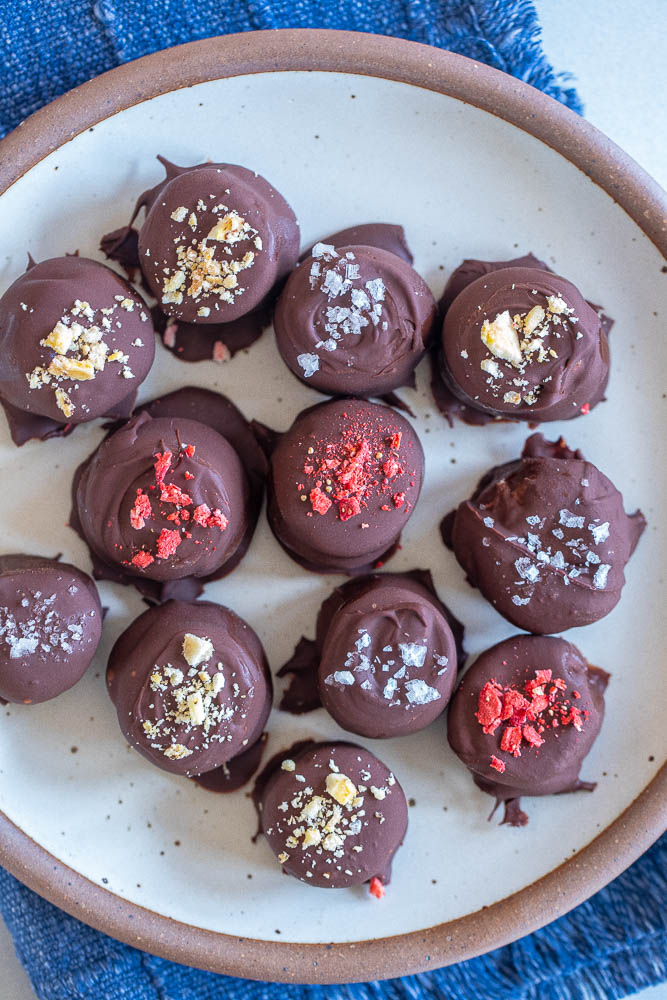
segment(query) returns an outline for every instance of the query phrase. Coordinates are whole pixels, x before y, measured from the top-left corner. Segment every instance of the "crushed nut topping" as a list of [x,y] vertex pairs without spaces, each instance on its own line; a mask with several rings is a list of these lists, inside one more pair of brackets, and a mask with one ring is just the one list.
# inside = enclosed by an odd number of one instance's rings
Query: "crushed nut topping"
[[[485,319],[482,325],[480,334],[482,342],[493,356],[511,368],[502,368],[493,358],[484,358],[480,363],[480,368],[490,377],[486,380],[492,395],[498,398],[503,391],[502,399],[505,403],[517,406],[523,403],[530,406],[536,404],[542,385],[538,384],[527,391],[527,379],[514,377],[513,369],[523,375],[528,365],[545,363],[558,358],[558,352],[552,347],[547,346],[546,339],[551,336],[560,339],[562,332],[566,332],[568,321],[578,319],[562,297],[550,295],[546,299],[546,307],[536,304],[528,312],[511,316],[509,310],[497,314],[493,321]],[[499,383],[505,377],[512,377],[512,384],[518,388],[504,391]]]
[[199,750],[207,749],[212,742],[223,742],[231,740],[231,733],[226,725],[239,713],[244,717],[243,703],[247,695],[241,693],[232,671],[228,684],[222,662],[201,668],[216,656],[213,643],[207,638],[185,632],[182,643],[183,663],[180,667],[168,662],[163,666],[155,665],[142,698],[142,729],[152,748],[159,750],[169,759],[180,760]]
[[[232,304],[245,290],[238,277],[254,265],[257,253],[262,251],[262,241],[258,234],[241,215],[224,205],[217,205],[211,210],[215,213],[223,213],[203,237],[192,239],[189,243],[182,238],[176,241],[177,267],[172,270],[165,266],[162,291],[162,303],[183,304],[185,294],[196,301],[203,295],[214,295],[223,303]],[[181,205],[171,213],[171,219],[180,224],[187,220],[188,227],[196,234],[200,226],[196,214]],[[252,240],[254,251],[235,245]],[[210,314],[210,307],[200,307],[198,315],[205,317]]]
[[[26,375],[30,389],[41,389],[44,385],[53,387],[57,405],[67,420],[72,417],[76,407],[69,393],[78,388],[78,383],[93,380],[98,372],[104,371],[108,363],[119,363],[119,376],[128,379],[136,377],[128,365],[129,356],[120,351],[109,352],[109,346],[105,339],[112,330],[112,318],[117,308],[132,313],[135,304],[132,299],[118,294],[112,306],[95,310],[87,302],[76,299],[72,307],[66,311],[47,336],[39,344],[55,352],[47,367],[37,366]],[[64,379],[76,384],[68,391],[60,384]],[[134,346],[143,346],[142,341],[135,341]]]

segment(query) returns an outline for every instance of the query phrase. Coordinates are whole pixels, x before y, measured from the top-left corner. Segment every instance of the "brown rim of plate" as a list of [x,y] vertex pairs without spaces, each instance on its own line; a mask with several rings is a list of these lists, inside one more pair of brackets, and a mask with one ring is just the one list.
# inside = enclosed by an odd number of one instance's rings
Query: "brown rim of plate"
[[[438,92],[482,109],[526,131],[570,161],[613,198],[663,254],[667,255],[667,200],[661,188],[634,161],[594,127],[562,105],[515,78],[464,57],[414,42],[355,32],[302,29],[284,29],[223,36],[185,44],[174,50],[161,51],[107,72],[38,110],[0,143],[0,195],[43,158],[86,129],[123,110],[161,94],[216,79],[256,73],[315,70],[378,77]],[[472,914],[427,929],[385,938],[335,944],[266,941],[232,936],[181,923],[123,899],[65,866],[0,813],[0,862],[31,889],[82,921],[128,944],[178,962],[240,977],[302,983],[337,983],[390,978],[433,969],[474,957],[517,939],[554,920],[595,893],[624,870],[658,838],[667,824],[667,765],[663,767],[645,789],[615,821],[576,855],[528,887]]]

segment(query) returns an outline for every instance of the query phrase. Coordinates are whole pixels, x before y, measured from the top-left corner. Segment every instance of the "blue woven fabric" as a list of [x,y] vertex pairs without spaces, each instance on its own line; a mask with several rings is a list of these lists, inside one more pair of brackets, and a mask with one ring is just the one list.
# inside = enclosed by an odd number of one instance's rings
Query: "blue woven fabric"
[[567,73],[556,73],[543,56],[536,13],[531,0],[95,0],[0,0],[0,43],[3,51],[0,66],[0,134],[6,133],[41,105],[105,70],[157,50],[183,42],[232,32],[291,27],[339,28],[399,36],[456,51],[520,78],[579,112],[583,109]]
[[[388,982],[336,987],[286,986],[248,982],[185,968],[131,949],[87,927],[48,904],[0,869],[0,909],[40,1000],[300,1000],[470,1000],[481,997],[510,1000],[614,1000],[666,979],[667,929],[665,918],[667,840],[662,841],[612,884],[569,915],[517,943],[455,967]],[[108,68],[179,42],[235,31],[289,27],[345,28],[400,36],[452,50],[505,70],[580,112],[581,104],[567,74],[554,72],[542,53],[535,10],[527,0],[213,0],[0,0],[0,135],[7,132],[44,103]]]

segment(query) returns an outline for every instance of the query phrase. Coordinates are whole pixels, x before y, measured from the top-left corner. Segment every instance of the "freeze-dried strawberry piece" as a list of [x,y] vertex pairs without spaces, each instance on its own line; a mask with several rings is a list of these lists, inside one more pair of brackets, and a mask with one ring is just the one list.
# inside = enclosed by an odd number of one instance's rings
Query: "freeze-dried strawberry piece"
[[491,755],[490,762],[490,766],[500,773],[502,773],[505,771],[506,767],[505,763],[494,755]]
[[173,457],[171,451],[167,450],[163,453],[156,453],[154,466],[157,485],[162,485],[167,472],[171,466],[172,458]]
[[503,751],[512,753],[516,757],[521,756],[520,747],[522,739],[521,729],[517,726],[508,726],[504,731],[502,735],[500,747]]
[[384,474],[387,479],[393,478],[402,471],[400,465],[393,456],[392,456],[383,463],[382,467]]
[[309,497],[313,510],[320,515],[325,515],[332,505],[332,502],[325,492],[318,488],[315,488],[310,492]]
[[544,740],[533,726],[525,725],[522,730],[523,737],[531,746],[538,747],[542,745],[545,741]]
[[359,514],[361,510],[361,506],[358,498],[353,496],[347,500],[341,500],[339,503],[339,515],[341,520],[345,521]]
[[164,528],[158,537],[157,542],[157,549],[156,554],[158,559],[166,559],[175,554],[176,550],[181,543],[181,537],[179,531]]
[[501,719],[502,702],[499,688],[491,682],[487,682],[482,689],[479,695],[478,702],[478,709],[475,715],[482,727],[485,734],[493,733],[500,723]]
[[371,895],[378,899],[384,898],[385,893],[385,889],[381,880],[377,876],[370,879],[369,890]]
[[135,566],[142,569],[145,568],[154,562],[154,557],[148,552],[144,550],[141,550],[134,555],[130,561]]
[[396,508],[400,508],[405,502],[406,496],[404,492],[399,492],[394,494],[392,498]]
[[225,530],[228,524],[228,520],[217,507],[210,515],[207,521],[207,527],[218,527],[221,531]]
[[138,489],[136,495],[135,503],[130,511],[130,522],[132,527],[138,530],[144,527],[146,519],[152,517],[152,510],[149,497],[140,489]]
[[528,702],[519,691],[512,689],[508,689],[503,694],[501,718],[502,721],[512,720],[515,724],[519,724],[525,720],[526,710],[528,706]]
[[161,490],[161,494],[160,498],[162,502],[177,504],[184,506],[191,505],[193,501],[189,495],[185,493],[177,486],[173,484],[163,484]]
[[192,516],[195,522],[203,527],[207,527],[208,520],[211,515],[211,508],[206,504],[201,504],[194,509]]

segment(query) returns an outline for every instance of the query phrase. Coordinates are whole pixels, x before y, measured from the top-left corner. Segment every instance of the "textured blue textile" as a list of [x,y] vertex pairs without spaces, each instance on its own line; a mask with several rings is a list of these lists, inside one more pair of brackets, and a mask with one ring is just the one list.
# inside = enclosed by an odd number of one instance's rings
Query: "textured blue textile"
[[667,978],[667,836],[620,877],[568,915],[512,945],[449,968],[386,982],[325,987],[281,985],[254,982],[197,971],[162,960],[121,944],[85,926],[44,901],[0,869],[0,909],[13,935],[18,953],[30,975],[40,1000],[616,1000]]
[[578,111],[582,110],[576,91],[569,86],[569,74],[555,73],[542,54],[536,13],[530,0],[95,0],[0,0],[0,134],[6,133],[41,105],[108,68],[178,43],[231,32],[292,27],[343,28],[398,36],[453,50],[514,75]]
[[[0,869],[0,909],[38,996],[44,1000],[342,1000],[490,999],[502,1000],[615,1000],[666,978],[667,926],[665,919],[667,840],[663,840],[611,885],[569,915],[514,945],[451,968],[383,983],[321,988],[259,984],[187,969],[129,948],[87,927],[48,904]],[[345,28],[400,36],[457,51],[512,74],[581,112],[581,105],[567,74],[555,73],[543,57],[534,7],[524,0],[190,0],[0,0],[0,134],[4,134],[44,103],[108,68],[179,42],[235,31],[288,27]]]

